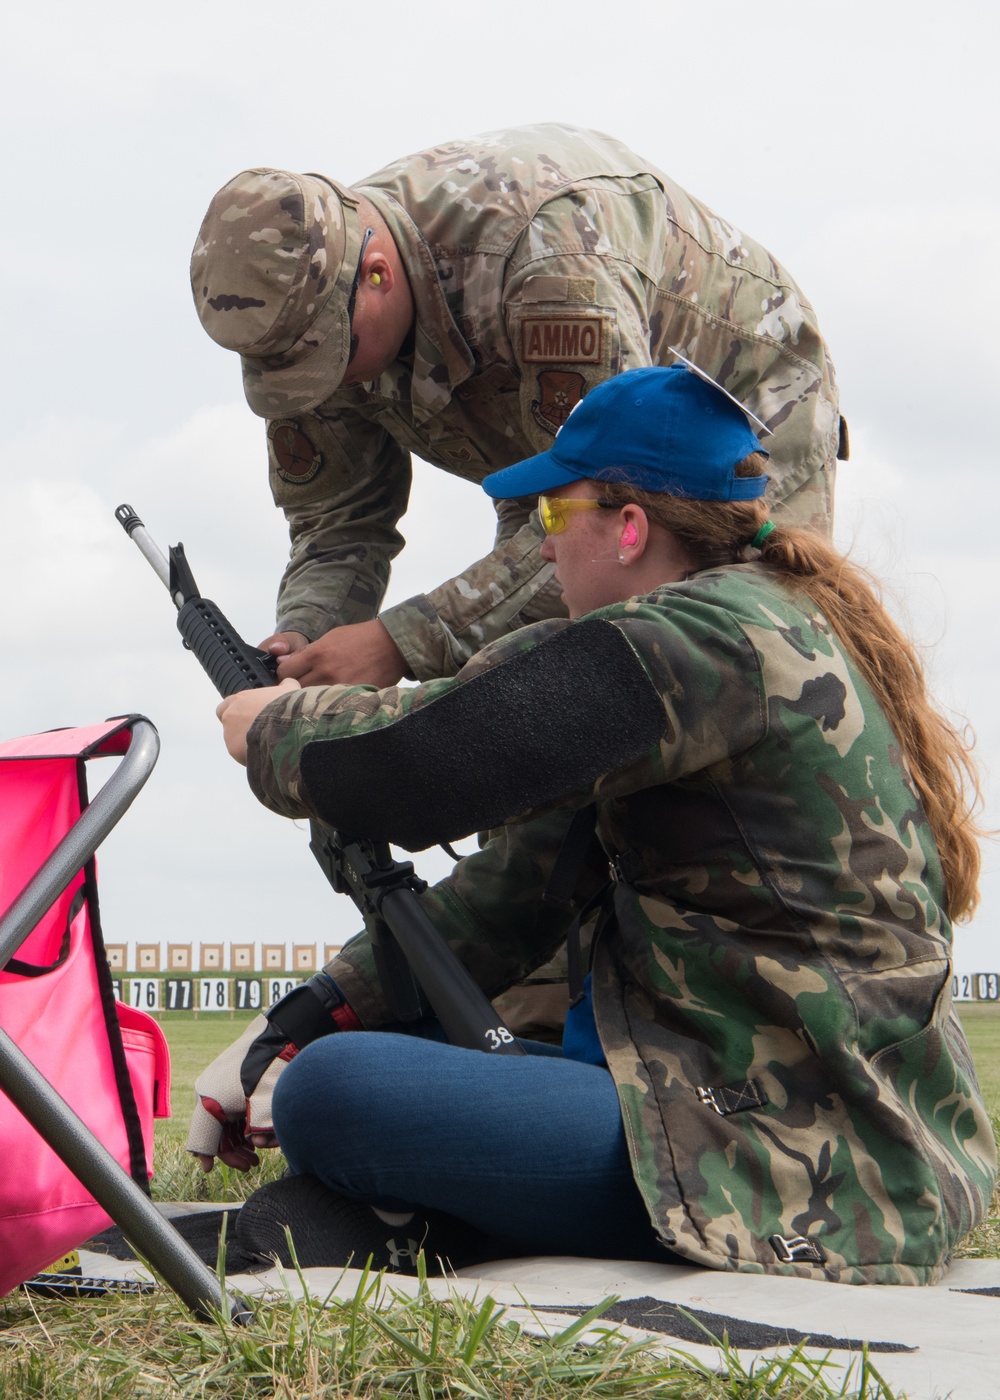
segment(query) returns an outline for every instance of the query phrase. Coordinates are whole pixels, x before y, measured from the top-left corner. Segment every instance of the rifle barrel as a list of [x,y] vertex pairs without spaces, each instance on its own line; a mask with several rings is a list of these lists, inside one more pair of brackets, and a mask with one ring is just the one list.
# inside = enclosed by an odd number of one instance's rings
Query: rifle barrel
[[[122,504],[115,511],[115,517],[158,575],[165,587],[170,591],[170,572],[168,559],[159,548],[146,529],[142,521],[130,505]],[[183,600],[174,595],[174,602],[179,608]]]

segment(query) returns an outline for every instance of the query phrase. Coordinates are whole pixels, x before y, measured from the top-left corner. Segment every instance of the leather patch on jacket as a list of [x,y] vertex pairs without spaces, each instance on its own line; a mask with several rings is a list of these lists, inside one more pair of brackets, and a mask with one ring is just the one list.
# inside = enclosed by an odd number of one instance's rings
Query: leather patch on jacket
[[761,1107],[769,1102],[761,1085],[753,1079],[726,1086],[698,1086],[695,1091],[699,1100],[721,1116],[725,1116],[751,1108]]

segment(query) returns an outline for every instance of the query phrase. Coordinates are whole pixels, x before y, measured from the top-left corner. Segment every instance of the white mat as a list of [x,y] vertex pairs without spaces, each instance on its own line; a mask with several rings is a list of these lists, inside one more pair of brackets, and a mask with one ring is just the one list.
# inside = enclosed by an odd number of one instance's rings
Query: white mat
[[[508,1316],[530,1330],[562,1330],[580,1312],[614,1294],[620,1300],[596,1326],[615,1324],[627,1335],[650,1335],[664,1351],[677,1351],[718,1369],[721,1355],[677,1308],[695,1316],[717,1337],[725,1329],[745,1368],[763,1356],[787,1355],[804,1336],[813,1339],[805,1354],[828,1359],[827,1383],[836,1387],[850,1371],[857,1382],[861,1341],[869,1344],[870,1360],[892,1388],[914,1400],[995,1400],[1000,1394],[1000,1373],[994,1360],[1000,1325],[1000,1260],[962,1260],[955,1263],[941,1284],[924,1288],[856,1287],[664,1265],[571,1258],[537,1258],[495,1262],[459,1271],[455,1277],[430,1280],[433,1295],[489,1296],[508,1307]],[[272,1295],[301,1296],[304,1288],[297,1276],[276,1268],[261,1274],[231,1276],[229,1286],[249,1296]],[[362,1275],[359,1270],[309,1269],[302,1276],[312,1298],[352,1298]],[[141,1265],[80,1250],[83,1275],[107,1278],[149,1277]],[[391,1274],[385,1278],[390,1290],[406,1297],[416,1292],[417,1280]],[[180,1205],[160,1207],[169,1216],[226,1206]]]

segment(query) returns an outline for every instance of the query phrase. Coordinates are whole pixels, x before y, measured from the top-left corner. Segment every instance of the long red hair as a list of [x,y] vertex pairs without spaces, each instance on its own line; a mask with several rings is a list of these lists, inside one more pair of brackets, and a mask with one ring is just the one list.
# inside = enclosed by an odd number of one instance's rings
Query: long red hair
[[[931,701],[918,651],[885,610],[877,581],[812,530],[784,525],[778,520],[757,551],[749,543],[770,514],[763,499],[744,502],[702,501],[642,491],[623,482],[601,483],[607,500],[619,506],[635,502],[651,520],[673,534],[698,561],[699,570],[758,559],[790,588],[805,593],[829,622],[892,726],[925,809],[945,873],[946,911],[952,919],[968,918],[976,906],[981,859],[979,840],[983,833],[975,818],[982,800],[979,779],[966,730],[951,723]],[[739,476],[759,476],[765,469],[765,457],[754,452],[736,470]]]

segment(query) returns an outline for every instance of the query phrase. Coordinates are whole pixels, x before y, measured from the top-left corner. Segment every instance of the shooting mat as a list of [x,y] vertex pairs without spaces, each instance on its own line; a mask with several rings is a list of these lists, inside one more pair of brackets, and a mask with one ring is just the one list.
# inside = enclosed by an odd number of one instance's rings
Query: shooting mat
[[[710,1342],[724,1333],[746,1369],[763,1356],[786,1355],[808,1337],[807,1356],[829,1359],[823,1375],[833,1389],[851,1372],[857,1384],[862,1341],[868,1344],[870,1361],[890,1387],[914,1400],[994,1400],[1000,1389],[994,1354],[1000,1325],[1000,1260],[957,1260],[941,1284],[923,1288],[858,1287],[657,1264],[566,1258],[525,1258],[480,1265],[429,1282],[434,1295],[492,1296],[526,1331],[560,1331],[597,1302],[616,1296],[595,1326],[617,1325],[627,1336],[649,1335],[660,1347],[690,1356],[720,1370],[720,1350]],[[112,1257],[109,1248],[126,1255],[110,1231],[79,1251],[83,1277],[113,1280],[151,1278],[136,1260]],[[195,1219],[201,1213],[231,1211],[227,1236],[232,1239],[235,1207],[175,1204],[159,1207],[213,1264],[216,1224]],[[229,1273],[230,1286],[248,1296],[302,1296],[303,1284],[296,1275],[274,1268],[252,1273]],[[302,1276],[312,1298],[353,1298],[362,1275],[358,1269],[308,1269]],[[415,1293],[418,1281],[402,1275],[387,1275],[383,1298]]]

